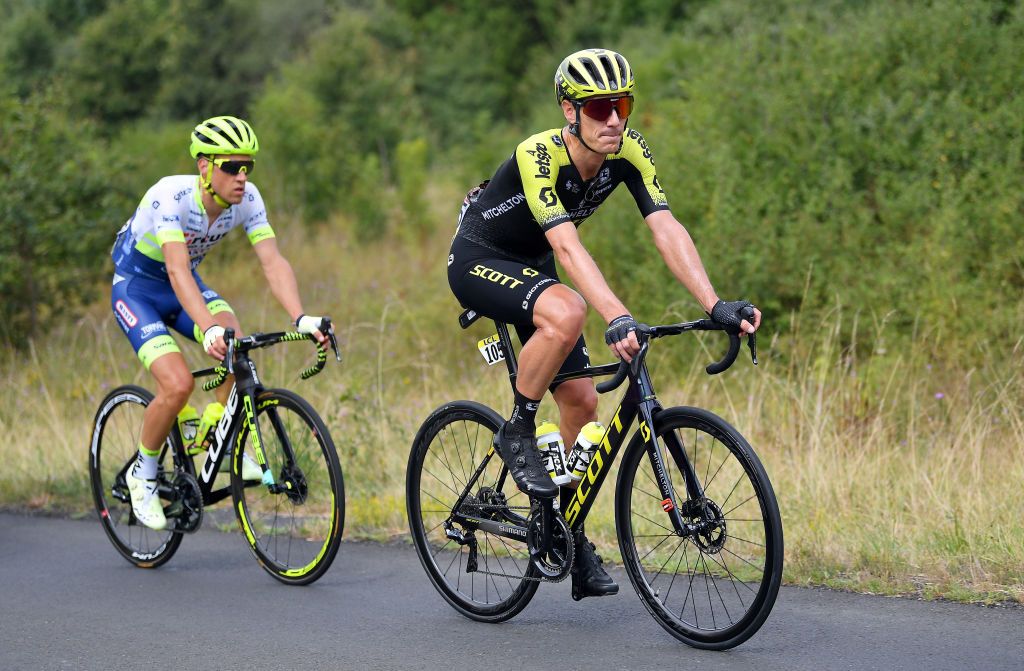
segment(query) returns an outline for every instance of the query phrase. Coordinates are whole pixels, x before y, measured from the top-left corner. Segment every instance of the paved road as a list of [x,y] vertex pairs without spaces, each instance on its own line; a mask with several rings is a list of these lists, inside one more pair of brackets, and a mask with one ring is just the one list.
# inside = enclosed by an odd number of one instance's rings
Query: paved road
[[621,572],[615,573],[623,588],[617,597],[572,602],[568,582],[543,586],[529,607],[512,621],[497,626],[470,622],[450,609],[430,586],[411,546],[346,542],[330,572],[313,587],[281,586],[258,567],[240,535],[204,530],[187,538],[168,566],[155,570],[137,570],[118,556],[96,522],[0,514],[0,669],[362,669],[731,669],[769,670],[874,669],[1024,669],[1024,608],[987,608],[853,595],[800,588],[783,588],[770,619],[755,637],[733,651],[715,653],[690,649],[669,636],[648,615]]

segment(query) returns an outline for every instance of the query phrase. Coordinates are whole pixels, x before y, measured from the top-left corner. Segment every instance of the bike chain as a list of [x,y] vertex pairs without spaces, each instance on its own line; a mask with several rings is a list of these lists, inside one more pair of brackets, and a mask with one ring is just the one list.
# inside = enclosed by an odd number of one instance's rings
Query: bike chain
[[[473,573],[518,580],[523,580],[536,582],[557,583],[564,581],[571,573],[571,571],[566,573],[566,575],[556,579],[541,577],[534,577],[522,575],[515,575],[478,569]],[[513,506],[498,504],[481,504],[473,503],[469,506],[475,508],[482,510],[489,509],[514,510],[523,510],[528,511],[532,510],[532,506]]]

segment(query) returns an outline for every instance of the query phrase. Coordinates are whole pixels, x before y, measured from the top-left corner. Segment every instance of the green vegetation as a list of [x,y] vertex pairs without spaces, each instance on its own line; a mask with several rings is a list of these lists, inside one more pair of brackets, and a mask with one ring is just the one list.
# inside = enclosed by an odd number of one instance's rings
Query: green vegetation
[[[339,443],[350,499],[348,533],[376,536],[402,532],[404,460],[418,421],[444,398],[477,397],[502,410],[508,404],[500,374],[482,369],[470,347],[483,332],[459,333],[442,265],[461,197],[532,131],[559,124],[550,79],[559,58],[574,49],[601,44],[625,52],[638,72],[637,110],[629,122],[649,139],[674,212],[692,234],[721,296],[749,296],[765,309],[764,366],[709,380],[698,369],[710,357],[695,340],[659,352],[665,401],[709,405],[743,430],[762,454],[780,496],[787,537],[787,580],[872,590],[991,600],[1024,598],[1024,528],[1021,523],[1024,439],[1020,358],[1024,284],[1022,213],[1024,8],[1012,0],[691,2],[531,2],[495,7],[465,1],[305,0],[288,7],[266,0],[215,3],[108,0],[0,0],[0,227],[0,338],[15,345],[0,363],[0,423],[15,457],[0,478],[0,502],[87,507],[83,440],[102,386],[146,378],[108,314],[104,260],[113,237],[145,189],[162,175],[191,170],[185,143],[190,126],[208,115],[227,113],[250,117],[264,147],[256,176],[311,309],[329,311],[344,327],[347,363],[300,390],[321,408]],[[584,241],[629,307],[644,321],[692,318],[697,308],[658,259],[627,193],[619,193],[582,229]],[[252,288],[255,267],[243,241],[230,240],[204,264],[204,278],[230,299],[249,328],[276,329],[282,320],[267,291]],[[269,379],[289,385],[299,352],[268,362]],[[76,352],[74,368],[61,367],[67,351]],[[44,324],[53,334],[27,341]]]

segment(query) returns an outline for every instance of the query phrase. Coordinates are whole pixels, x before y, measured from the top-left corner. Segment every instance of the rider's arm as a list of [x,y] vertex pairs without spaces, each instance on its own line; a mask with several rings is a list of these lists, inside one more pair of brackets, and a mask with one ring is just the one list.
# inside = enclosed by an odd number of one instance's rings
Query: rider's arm
[[167,241],[161,245],[164,261],[170,282],[177,298],[188,315],[203,333],[216,322],[210,312],[195,280],[190,266],[188,252],[185,242]]
[[[267,281],[273,295],[288,313],[293,323],[304,313],[298,290],[297,280],[291,265],[278,249],[276,238],[268,237],[253,244],[253,248],[260,262]],[[313,334],[319,342],[326,342],[326,337],[317,330]]]
[[690,292],[698,301],[706,312],[710,311],[718,299],[705,270],[699,255],[687,231],[667,209],[651,213],[644,219],[653,234],[655,245],[671,272]]
[[275,238],[268,238],[254,244],[253,248],[258,258],[272,294],[287,312],[293,322],[304,312],[299,295],[297,281],[292,267],[285,257],[280,253]]
[[[711,284],[692,239],[686,230],[667,209],[650,213],[645,220],[653,234],[655,245],[671,272],[690,292],[700,303],[706,312],[710,312],[719,299]],[[755,308],[755,319],[753,328],[747,331],[752,333],[760,324],[760,311]]]
[[604,319],[606,323],[629,312],[621,301],[614,295],[598,267],[589,253],[581,243],[576,227],[570,222],[547,230],[545,235],[555,254],[557,260],[589,305],[593,307]]

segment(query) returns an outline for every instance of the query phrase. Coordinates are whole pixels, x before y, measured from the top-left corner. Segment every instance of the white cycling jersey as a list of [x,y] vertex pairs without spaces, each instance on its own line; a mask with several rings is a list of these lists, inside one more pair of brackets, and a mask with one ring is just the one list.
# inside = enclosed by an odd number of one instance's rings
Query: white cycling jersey
[[275,236],[267,218],[264,202],[256,186],[247,181],[241,203],[225,209],[215,221],[211,223],[202,202],[199,178],[194,175],[176,175],[162,178],[146,192],[134,214],[120,230],[111,253],[116,268],[124,272],[167,280],[167,273],[161,246],[164,242],[175,241],[186,243],[189,255],[191,269],[195,269],[212,247],[236,227],[243,226],[252,244]]

